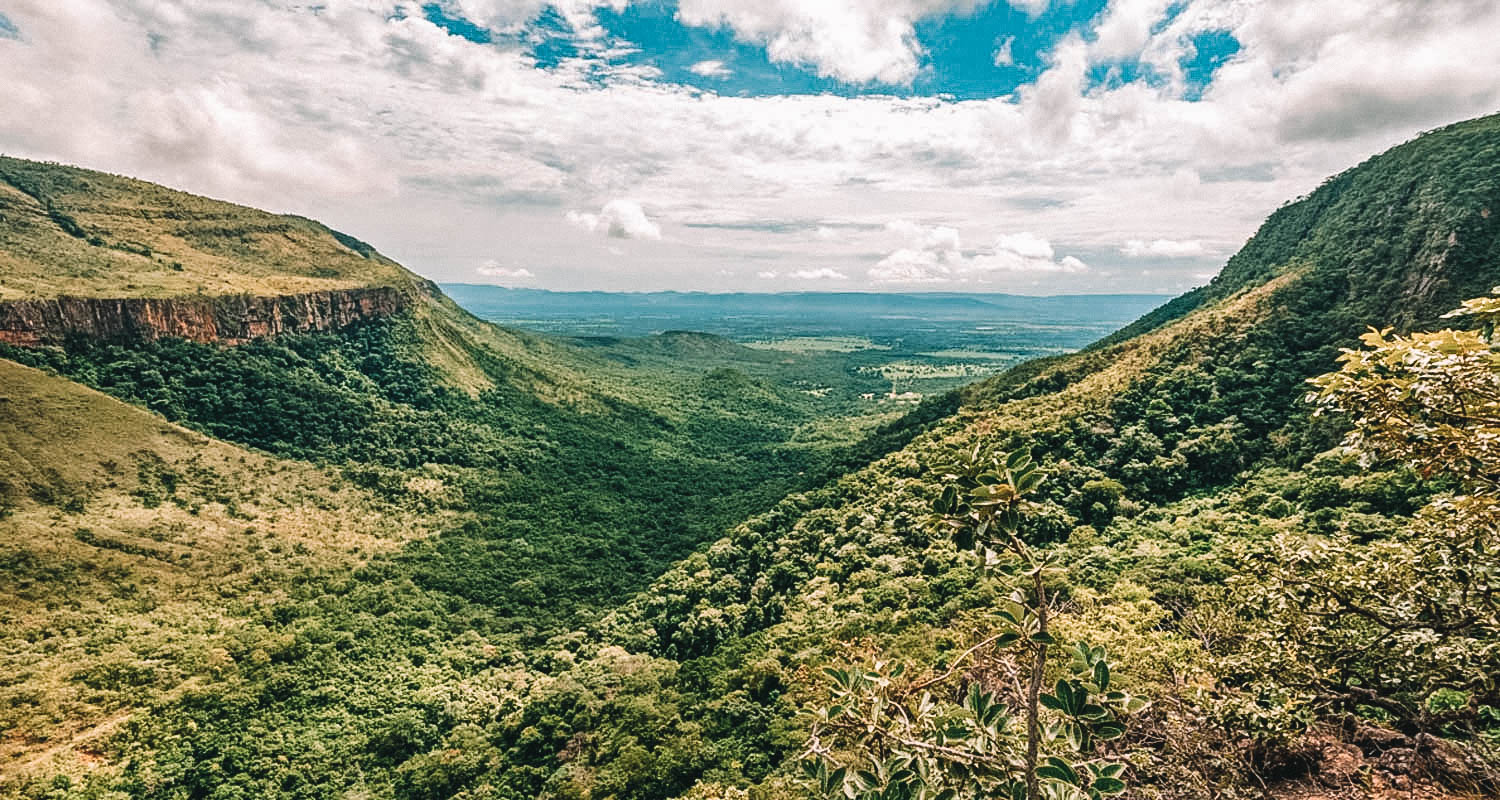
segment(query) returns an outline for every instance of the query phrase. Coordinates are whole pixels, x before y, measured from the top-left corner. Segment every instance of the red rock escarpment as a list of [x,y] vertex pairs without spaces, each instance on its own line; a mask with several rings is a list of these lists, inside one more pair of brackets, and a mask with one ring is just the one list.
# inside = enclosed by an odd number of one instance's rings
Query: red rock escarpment
[[24,346],[59,343],[71,335],[107,341],[130,341],[178,338],[232,345],[285,333],[334,330],[362,320],[389,317],[410,308],[412,296],[396,288],[374,287],[274,296],[238,295],[108,299],[73,297],[0,302],[0,342]]

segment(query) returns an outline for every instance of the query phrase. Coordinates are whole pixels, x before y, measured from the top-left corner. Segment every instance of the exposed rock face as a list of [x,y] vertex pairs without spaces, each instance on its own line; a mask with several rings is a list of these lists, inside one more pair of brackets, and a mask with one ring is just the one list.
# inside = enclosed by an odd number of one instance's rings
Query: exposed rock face
[[362,320],[377,319],[397,314],[412,306],[412,296],[396,288],[374,287],[276,296],[227,295],[151,299],[143,298],[109,299],[70,297],[0,302],[0,342],[24,346],[59,343],[69,336],[83,336],[106,341],[151,340],[164,337],[233,344],[286,333],[334,330]]

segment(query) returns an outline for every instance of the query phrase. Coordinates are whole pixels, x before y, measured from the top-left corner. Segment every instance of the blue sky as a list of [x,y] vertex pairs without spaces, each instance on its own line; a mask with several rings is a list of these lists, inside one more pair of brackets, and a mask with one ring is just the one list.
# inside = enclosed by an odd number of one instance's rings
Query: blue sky
[[1273,209],[1368,156],[1432,127],[1500,110],[1500,4],[1472,0],[1024,0],[287,0],[0,0],[0,74],[7,75],[7,113],[0,116],[0,151],[124,173],[268,209],[311,216],[358,236],[428,277],[553,288],[797,291],[829,289],[1055,292],[1180,291],[1206,282]]
[[[624,45],[615,62],[659,70],[660,80],[720,94],[749,97],[802,94],[925,96],[965,100],[1007,98],[1045,72],[1053,48],[1068,34],[1090,38],[1090,24],[1107,9],[1107,0],[1087,0],[1051,5],[1037,12],[999,1],[917,19],[912,31],[921,48],[919,70],[908,80],[845,80],[823,73],[814,62],[775,62],[763,45],[740,36],[728,25],[687,25],[680,19],[676,2],[652,0],[617,9],[601,8],[594,19],[606,39]],[[494,31],[465,17],[461,8],[429,1],[421,6],[423,17],[451,33],[478,44],[519,46],[542,68],[553,68],[564,60],[586,55],[588,42],[580,44],[570,24],[552,8],[543,9],[520,31]],[[1178,63],[1189,78],[1182,96],[1197,100],[1217,69],[1240,49],[1232,31],[1221,29],[1195,33],[1192,51]],[[1137,81],[1159,83],[1160,76],[1137,59],[1125,58],[1093,66],[1088,77],[1094,86],[1115,85]],[[1187,4],[1178,2],[1165,10],[1159,24],[1168,24]]]

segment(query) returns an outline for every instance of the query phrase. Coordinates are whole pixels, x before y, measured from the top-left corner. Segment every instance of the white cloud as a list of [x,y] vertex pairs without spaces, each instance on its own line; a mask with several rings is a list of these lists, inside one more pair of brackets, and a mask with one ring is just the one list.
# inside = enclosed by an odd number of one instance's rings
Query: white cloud
[[947,226],[924,226],[898,220],[886,228],[907,238],[906,245],[891,252],[866,273],[871,280],[882,283],[986,282],[999,273],[1080,273],[1089,270],[1085,263],[1070,254],[1059,259],[1049,241],[1033,233],[1002,234],[995,239],[992,246],[967,253],[962,249],[958,230]]
[[625,199],[618,199],[607,202],[598,214],[569,211],[565,214],[568,221],[578,227],[591,232],[601,232],[613,238],[660,240],[661,228],[647,216],[638,201]]
[[[217,197],[326,220],[435,278],[463,279],[492,252],[515,253],[550,286],[612,288],[746,288],[759,270],[784,275],[813,263],[858,278],[1003,282],[1052,290],[1159,289],[1194,282],[1202,261],[1161,257],[1148,278],[1121,247],[1146,231],[1184,231],[1217,247],[1245,240],[1269,211],[1330,175],[1420,131],[1500,108],[1500,51],[1491,40],[1500,26],[1500,4],[1478,0],[1393,0],[1388,3],[1198,0],[1140,27],[1157,5],[1118,2],[1099,24],[1109,36],[1075,35],[1054,45],[1040,78],[1008,98],[956,101],[906,96],[726,96],[665,84],[653,69],[609,60],[625,46],[606,38],[580,56],[542,70],[520,49],[466,42],[414,13],[395,14],[399,0],[326,0],[316,5],[228,0],[13,0],[4,10],[24,39],[0,38],[0,73],[8,76],[0,151],[123,172]],[[774,58],[848,80],[906,80],[924,63],[912,21],[972,4],[945,0],[829,2],[686,0],[683,14],[769,46]],[[1185,102],[1178,62],[1197,32],[1227,30],[1243,45],[1197,102]],[[1133,51],[1164,78],[1160,85],[1091,86],[1087,74],[1111,54]],[[570,224],[620,238],[669,239],[649,248],[624,246],[607,264],[581,257]],[[469,12],[497,26],[522,26],[543,0],[465,0]],[[1090,262],[1087,272],[1057,252],[1043,260],[998,232],[1033,231]],[[584,27],[600,4],[581,0],[567,6]],[[891,219],[919,220],[910,236],[886,227]],[[734,219],[735,227],[690,227],[687,220]],[[732,269],[734,278],[703,269],[705,262]],[[634,207],[602,202],[629,196]]]
[[787,273],[787,277],[802,280],[847,280],[848,276],[840,271],[830,268],[823,268],[797,270]]
[[1091,56],[1097,60],[1118,60],[1139,55],[1151,39],[1153,27],[1162,20],[1172,0],[1111,0],[1100,22],[1094,29],[1095,39],[1090,48]]
[[569,25],[577,35],[585,39],[598,39],[604,32],[598,25],[594,15],[595,9],[609,7],[616,11],[624,11],[630,0],[447,0],[446,5],[463,18],[501,33],[517,33],[549,7],[556,11]]
[[930,283],[954,280],[962,273],[965,261],[959,231],[954,227],[942,225],[924,225],[905,220],[894,220],[886,225],[885,230],[902,240],[901,246],[891,252],[866,273],[873,281],[889,283]]
[[731,29],[739,39],[763,45],[772,61],[807,65],[821,75],[857,84],[874,81],[897,84],[909,83],[916,74],[923,51],[914,29],[914,22],[926,17],[974,7],[976,0],[844,0],[840,2],[809,2],[801,0],[680,0],[677,16],[682,23],[693,26]]
[[1052,0],[1009,0],[1009,4],[1013,7],[1027,12],[1030,16],[1034,17],[1038,16],[1046,10],[1051,4]]
[[978,255],[971,261],[970,272],[991,272],[996,271],[1026,273],[1074,273],[1086,271],[1088,266],[1075,256],[1065,256],[1060,259],[1056,258],[1054,248],[1046,239],[1029,232],[998,236],[991,252]]
[[1120,252],[1130,258],[1186,258],[1206,255],[1207,251],[1201,241],[1195,240],[1178,241],[1163,239],[1157,239],[1149,242],[1137,239],[1126,241]]
[[823,268],[802,269],[783,272],[772,270],[761,271],[756,274],[759,279],[772,279],[785,278],[808,281],[829,280],[848,280],[848,275],[832,268]]
[[505,279],[530,279],[536,276],[526,268],[504,267],[497,261],[492,259],[483,263],[480,267],[476,268],[476,272],[481,275]]
[[995,50],[992,57],[993,64],[997,67],[1006,67],[1014,64],[1013,48],[1015,40],[1015,36],[1007,36],[997,41]]
[[734,73],[720,60],[704,60],[689,66],[689,71],[702,77],[722,79],[729,77]]

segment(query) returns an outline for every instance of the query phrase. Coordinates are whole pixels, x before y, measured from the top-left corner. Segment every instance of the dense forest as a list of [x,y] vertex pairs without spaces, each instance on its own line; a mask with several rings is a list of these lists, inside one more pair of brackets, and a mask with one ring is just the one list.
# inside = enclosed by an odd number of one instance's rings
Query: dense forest
[[[231,347],[173,339],[3,348],[0,357],[88,387],[236,448],[251,486],[231,487],[143,454],[95,484],[43,471],[1,485],[0,574],[16,607],[4,636],[1,725],[28,761],[0,780],[0,796],[78,798],[671,798],[1240,797],[1491,796],[1500,789],[1500,512],[1494,291],[1500,287],[1500,116],[1434,131],[1341,174],[1274,213],[1214,280],[1078,353],[1034,360],[899,415],[860,416],[801,391],[788,376],[809,369],[855,393],[870,379],[809,355],[791,364],[708,337],[664,337],[632,344],[630,368],[591,349],[536,339],[566,370],[491,347],[440,298],[397,318]],[[161,562],[175,542],[112,538],[102,520],[125,506],[231,516],[302,470],[360,516],[435,527],[343,560],[261,546],[197,607],[170,605],[138,563]],[[20,523],[68,540],[78,560],[59,564]],[[111,724],[70,749],[69,719]],[[433,330],[462,345],[460,356],[434,361]],[[482,380],[456,383],[454,358]]]

